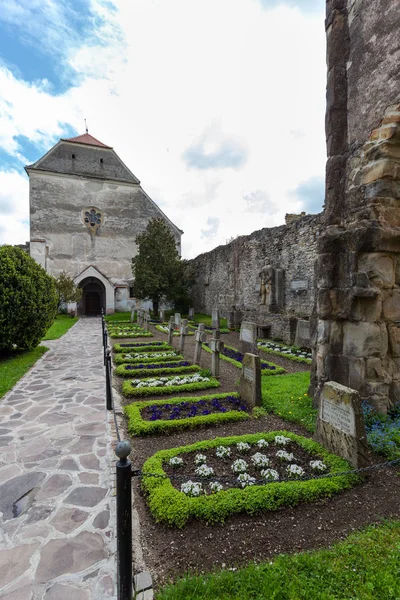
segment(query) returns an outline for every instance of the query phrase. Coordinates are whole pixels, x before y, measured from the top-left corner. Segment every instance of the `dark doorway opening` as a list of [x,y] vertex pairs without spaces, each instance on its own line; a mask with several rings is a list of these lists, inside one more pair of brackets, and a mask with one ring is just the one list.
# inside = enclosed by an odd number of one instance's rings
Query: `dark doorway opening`
[[78,309],[79,314],[85,316],[97,316],[101,314],[102,309],[105,310],[105,288],[101,281],[100,281],[94,277],[89,277],[81,281],[79,285],[82,290],[82,298],[79,304]]

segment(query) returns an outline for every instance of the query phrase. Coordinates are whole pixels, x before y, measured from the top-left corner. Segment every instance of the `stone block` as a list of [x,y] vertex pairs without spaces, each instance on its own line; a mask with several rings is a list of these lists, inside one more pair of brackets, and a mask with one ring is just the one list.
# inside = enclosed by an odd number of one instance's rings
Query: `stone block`
[[392,382],[390,386],[389,393],[389,395],[391,406],[393,406],[400,403],[400,382],[398,381],[396,382]]
[[326,357],[325,362],[326,376],[327,378],[341,383],[342,384],[347,385],[349,377],[349,366],[350,362],[348,358],[341,355],[334,355],[329,353]]
[[361,358],[353,358],[349,359],[348,374],[348,386],[362,394],[364,390],[365,380],[365,360]]
[[317,343],[318,345],[322,344],[326,344],[329,340],[330,335],[330,331],[331,321],[325,320],[318,320],[317,331]]
[[295,340],[295,346],[300,347],[310,348],[310,325],[309,321],[299,319],[297,323],[296,333]]
[[364,169],[361,183],[364,185],[380,179],[387,178],[396,180],[400,178],[400,164],[395,160],[385,158],[374,162],[369,165]]
[[382,297],[379,293],[372,297],[354,297],[351,312],[351,319],[358,321],[362,321],[375,322],[379,321],[381,316],[382,310]]
[[367,358],[374,356],[385,356],[387,352],[388,341],[386,329],[384,326],[373,323],[361,322],[355,323],[347,322],[343,324],[344,341],[343,339],[343,349],[344,355],[355,357]]
[[136,593],[142,591],[152,588],[152,577],[150,571],[144,571],[137,573],[134,577],[133,581],[134,589]]
[[383,315],[386,320],[395,321],[400,319],[400,290],[394,289],[389,294],[383,301]]
[[358,392],[333,381],[330,381],[324,384],[320,400],[319,413],[317,421],[316,440],[331,452],[340,456],[347,460],[356,468],[364,467],[370,463],[370,457],[368,449],[361,402]]
[[365,361],[365,376],[368,381],[379,381],[383,380],[382,362],[380,358],[370,358]]
[[394,324],[389,324],[388,328],[389,344],[390,351],[393,357],[400,357],[400,327]]
[[343,326],[342,322],[338,321],[332,321],[330,328],[330,336],[329,340],[330,346],[330,352],[333,354],[341,354],[343,347]]
[[392,288],[395,282],[395,268],[396,262],[394,256],[386,253],[371,252],[369,253],[360,253],[358,260],[359,270],[366,272],[373,285],[380,288]]
[[239,393],[241,398],[251,407],[257,406],[261,406],[261,368],[259,356],[250,353],[246,353],[243,358],[241,375],[239,383]]

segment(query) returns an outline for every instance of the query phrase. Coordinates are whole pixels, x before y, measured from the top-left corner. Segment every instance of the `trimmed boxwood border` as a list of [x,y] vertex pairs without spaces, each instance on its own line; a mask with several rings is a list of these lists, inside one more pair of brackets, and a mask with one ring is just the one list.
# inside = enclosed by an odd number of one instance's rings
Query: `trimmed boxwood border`
[[122,385],[122,390],[125,396],[129,397],[138,396],[165,395],[182,392],[189,392],[197,390],[220,387],[220,383],[217,379],[210,377],[208,381],[195,382],[181,385],[176,385],[152,387],[134,388],[129,381],[124,381]]
[[[157,324],[159,325],[155,325],[155,329],[166,335],[168,335],[168,331],[165,331],[162,327],[163,324]],[[173,336],[180,336],[180,332],[174,329]],[[195,334],[195,332],[190,331],[185,335],[187,335],[191,336]],[[166,326],[165,324],[164,326]]]
[[141,410],[148,406],[170,404],[179,404],[182,402],[189,402],[196,403],[202,400],[222,399],[231,396],[238,397],[237,393],[225,393],[212,395],[189,397],[181,397],[162,400],[137,402],[124,407],[124,412],[128,419],[128,432],[132,435],[140,436],[173,431],[178,431],[189,428],[193,428],[220,423],[240,421],[250,418],[250,414],[243,411],[232,410],[225,413],[215,413],[208,415],[194,417],[174,420],[164,420],[150,421],[146,420],[141,417]]
[[135,352],[133,353],[156,352],[158,351],[163,352],[166,350],[173,350],[173,348],[165,342],[151,342],[151,340],[148,344],[142,345],[144,343],[139,343],[135,345],[134,341],[132,347],[128,347],[122,343],[117,343],[113,345],[113,350],[118,353],[125,353],[129,352],[130,353]]
[[[202,369],[197,365],[179,366],[169,368],[161,366],[160,364],[160,368],[154,369],[148,369],[144,368],[140,369],[127,369],[130,365],[123,364],[118,366],[115,370],[116,375],[123,377],[137,378],[141,378],[163,376],[168,375],[192,373],[198,372]],[[173,364],[173,361],[170,363]]]
[[117,353],[114,360],[116,364],[140,364],[153,363],[174,362],[184,360],[184,356],[179,354],[175,352],[169,357],[160,356],[158,357],[146,358],[140,359],[140,354],[142,353],[136,352],[134,357],[130,358],[125,358],[127,353]]
[[[271,362],[265,361],[266,360],[261,360],[262,363],[270,365],[275,367],[275,370],[261,369],[261,376],[272,376],[281,374],[286,373],[285,369]],[[242,369],[242,363],[231,358],[223,355],[222,351],[220,354],[220,358],[225,361],[230,363],[236,367]],[[203,344],[201,345],[206,352],[211,353],[210,349],[207,345]],[[225,348],[238,352],[240,351],[231,346],[225,345]]]
[[267,354],[270,354],[285,358],[292,361],[310,365],[312,364],[312,359],[306,358],[305,357],[291,356],[285,353],[269,349],[264,348],[258,345],[260,341],[263,342],[262,340],[257,340],[257,343],[258,349]]
[[[311,502],[323,497],[329,497],[338,492],[351,487],[359,479],[353,474],[332,477],[269,483],[264,485],[249,486],[243,489],[231,488],[214,494],[190,497],[174,488],[162,467],[164,461],[175,456],[195,451],[201,451],[219,446],[226,446],[241,442],[253,444],[262,438],[272,443],[276,435],[283,435],[290,438],[311,454],[319,456],[330,469],[330,473],[339,473],[351,470],[350,466],[345,460],[330,453],[323,447],[312,440],[287,431],[273,431],[273,432],[218,438],[181,447],[158,451],[146,461],[142,469],[142,487],[147,494],[147,499],[150,510],[156,521],[181,528],[192,518],[201,519],[211,523],[223,522],[230,516],[239,512],[251,514],[278,509],[285,506],[293,506],[302,501]],[[146,472],[162,476],[160,477],[145,477]]]
[[[220,334],[225,334],[232,333],[230,332],[232,331],[227,328],[220,328],[219,330]],[[196,330],[198,329],[199,324],[197,323],[191,322],[188,326]],[[210,334],[210,336],[213,332],[213,331],[212,327],[207,326],[204,330],[204,332]]]

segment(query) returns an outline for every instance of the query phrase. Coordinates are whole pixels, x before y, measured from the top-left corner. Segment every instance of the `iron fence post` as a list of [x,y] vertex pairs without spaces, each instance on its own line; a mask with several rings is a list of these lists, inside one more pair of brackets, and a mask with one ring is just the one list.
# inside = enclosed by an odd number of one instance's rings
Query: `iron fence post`
[[112,367],[111,362],[111,348],[108,346],[106,349],[105,363],[106,373],[106,406],[107,410],[112,410],[112,385],[111,383],[112,379],[112,375],[111,371]]
[[108,341],[108,335],[106,327],[104,330],[103,340],[104,356],[104,364],[106,364],[106,352]]
[[132,450],[128,441],[123,441],[118,443],[115,449],[115,453],[119,459],[116,463],[116,501],[117,523],[117,571],[118,593],[118,600],[132,600],[133,592],[132,561],[132,486],[131,461],[127,458]]

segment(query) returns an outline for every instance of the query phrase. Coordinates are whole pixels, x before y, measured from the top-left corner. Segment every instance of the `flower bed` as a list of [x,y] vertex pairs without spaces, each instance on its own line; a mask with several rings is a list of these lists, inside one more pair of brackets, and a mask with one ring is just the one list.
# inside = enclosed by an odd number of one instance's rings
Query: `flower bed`
[[164,352],[167,350],[172,350],[172,347],[165,342],[149,341],[150,342],[128,343],[118,343],[114,344],[113,349],[115,352],[120,353],[129,351],[129,353],[135,353],[158,352]]
[[163,364],[141,364],[137,365],[127,364],[123,364],[118,366],[115,371],[117,375],[124,377],[147,377],[151,376],[154,377],[162,375],[193,373],[201,370],[198,365],[193,365],[186,361],[174,361]]
[[382,455],[391,460],[400,458],[400,405],[398,404],[386,414],[380,413],[365,400],[362,404],[367,434],[367,439],[369,444],[375,452]]
[[[163,325],[159,324],[161,325],[156,325],[155,328],[156,329],[161,332],[167,334],[169,333],[169,329],[167,325]],[[179,329],[175,329],[173,333],[173,336],[178,336],[181,334],[180,333]],[[189,331],[187,335],[194,335],[194,333],[193,331]]]
[[156,352],[153,351],[148,353],[144,352],[123,353],[119,353],[115,356],[115,360],[116,364],[134,363],[132,364],[140,363],[140,364],[161,362],[171,362],[177,360],[182,360],[185,358],[183,356],[176,353],[176,351]]
[[[286,431],[278,431],[202,441],[192,445],[159,451],[147,460],[143,467],[142,486],[146,493],[149,506],[156,521],[183,528],[189,519],[196,518],[211,522],[223,522],[231,515],[238,512],[253,514],[263,511],[276,510],[284,506],[293,506],[302,501],[312,502],[322,497],[328,497],[353,485],[358,480],[353,474],[321,477],[321,472],[309,464],[315,460],[323,462],[324,468],[323,473],[332,475],[350,470],[350,465],[344,460],[326,451],[322,446],[311,440]],[[275,456],[282,449],[294,455],[296,463]],[[282,436],[288,440],[284,445],[275,443],[275,436]],[[175,458],[182,458],[182,463],[174,466],[168,462]],[[169,477],[178,473],[181,477],[173,483]],[[146,477],[146,472],[162,476],[160,477]],[[206,465],[209,469],[196,470],[202,465]],[[298,471],[294,466],[298,467],[303,471]]]
[[307,364],[312,364],[312,355],[310,351],[306,351],[295,347],[288,346],[282,343],[279,343],[267,340],[258,340],[257,343],[258,348],[263,351],[290,359],[291,360]]
[[220,386],[219,380],[211,377],[203,377],[197,374],[181,376],[179,375],[174,376],[143,379],[134,379],[130,381],[123,382],[122,389],[123,393],[128,397],[135,396],[145,396],[178,393],[182,391],[191,391],[216,387]]
[[109,338],[132,338],[149,337],[153,337],[153,335],[150,331],[146,331],[140,328],[138,329],[119,329],[109,330]]
[[[220,357],[224,360],[232,364],[238,368],[242,368],[242,362],[245,355],[236,349],[229,346],[225,346],[223,351],[220,353]],[[260,359],[261,367],[261,376],[268,376],[281,374],[286,372],[284,368],[274,364],[261,360]],[[203,344],[203,348],[210,353],[211,351],[207,344]]]
[[128,419],[128,432],[133,435],[143,435],[174,431],[225,422],[231,422],[249,419],[248,409],[236,394],[217,394],[208,396],[175,398],[167,400],[137,402],[124,407],[124,411]]
[[[212,333],[214,330],[212,326],[207,325],[206,324],[204,328],[207,333]],[[199,323],[192,322],[188,324],[190,328],[198,329]],[[221,334],[226,334],[230,333],[230,330],[227,328],[220,328],[219,330]]]

